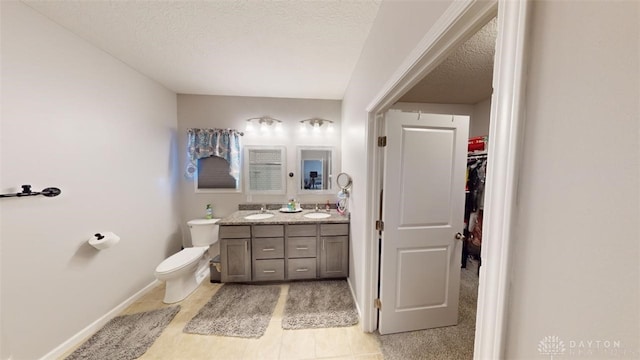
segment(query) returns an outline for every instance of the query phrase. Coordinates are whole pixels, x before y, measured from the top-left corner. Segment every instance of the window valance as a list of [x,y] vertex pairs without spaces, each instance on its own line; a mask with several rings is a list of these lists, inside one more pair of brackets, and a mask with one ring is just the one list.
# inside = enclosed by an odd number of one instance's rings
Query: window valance
[[188,139],[187,148],[188,158],[185,176],[192,179],[197,170],[197,161],[198,159],[216,156],[223,158],[228,161],[230,168],[230,174],[238,181],[240,172],[240,161],[241,151],[240,138],[243,134],[237,130],[231,129],[204,129],[190,128],[188,131]]

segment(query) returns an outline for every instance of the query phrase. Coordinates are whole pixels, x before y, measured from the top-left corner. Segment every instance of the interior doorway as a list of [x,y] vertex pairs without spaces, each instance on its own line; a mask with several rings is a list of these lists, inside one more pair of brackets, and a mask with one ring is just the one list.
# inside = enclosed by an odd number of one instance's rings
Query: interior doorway
[[[375,222],[382,185],[381,175],[383,167],[379,149],[375,151],[376,138],[380,128],[378,116],[390,108],[461,43],[490,20],[498,14],[498,34],[495,71],[493,80],[494,90],[491,107],[491,121],[489,135],[493,145],[489,149],[490,178],[493,183],[489,185],[485,205],[492,210],[485,214],[485,233],[489,235],[486,240],[491,244],[482,250],[483,256],[491,258],[490,266],[483,266],[481,273],[483,281],[480,287],[474,351],[474,358],[501,358],[503,349],[504,329],[507,304],[507,285],[509,240],[513,231],[512,222],[518,171],[518,157],[520,146],[520,134],[523,121],[521,117],[524,81],[523,77],[524,51],[528,2],[491,2],[471,1],[454,4],[441,23],[435,25],[439,32],[429,34],[406,67],[398,71],[395,79],[384,88],[367,109],[369,116],[368,134],[373,155],[369,163],[369,171],[372,181],[369,204],[371,226]],[[368,248],[369,260],[366,266],[371,281],[365,290],[373,299],[376,295],[379,254],[374,242]],[[363,324],[365,330],[375,330],[376,309],[365,302]],[[376,230],[369,230],[373,239]],[[491,190],[496,187],[500,192]]]
[[[483,194],[486,164],[486,142],[488,138],[497,22],[495,17],[466,40],[385,113],[383,134],[387,139],[384,150],[382,187],[387,195],[382,201],[384,230],[379,243],[381,256],[379,264],[381,274],[379,296],[384,307],[379,313],[378,330],[380,334],[415,332],[381,337],[382,343],[391,349],[410,349],[416,354],[402,353],[399,357],[410,357],[448,352],[454,358],[471,358],[473,353],[479,268]],[[448,341],[432,341],[432,338],[448,338]],[[412,345],[400,347],[399,342]]]

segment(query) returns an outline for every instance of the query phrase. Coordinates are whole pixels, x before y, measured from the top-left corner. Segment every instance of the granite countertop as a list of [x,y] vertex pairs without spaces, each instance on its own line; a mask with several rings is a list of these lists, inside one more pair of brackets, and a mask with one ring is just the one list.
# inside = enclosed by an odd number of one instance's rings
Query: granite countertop
[[[293,213],[284,213],[277,210],[270,210],[266,211],[275,215],[273,217],[265,219],[253,220],[245,219],[244,217],[249,215],[261,213],[259,210],[243,210],[237,211],[222,219],[217,223],[220,225],[243,225],[266,224],[304,224],[327,223],[349,223],[349,216],[339,214],[335,209],[329,210],[330,217],[318,219],[308,218],[304,216],[306,214],[316,212],[315,210],[302,210],[301,212]],[[323,210],[320,210],[319,213],[327,213]]]

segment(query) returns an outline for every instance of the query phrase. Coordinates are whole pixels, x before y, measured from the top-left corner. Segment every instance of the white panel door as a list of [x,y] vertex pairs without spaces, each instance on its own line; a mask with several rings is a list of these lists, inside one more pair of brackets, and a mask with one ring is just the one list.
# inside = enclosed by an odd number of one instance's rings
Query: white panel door
[[386,334],[453,325],[457,324],[462,243],[455,235],[463,230],[464,212],[464,192],[469,116],[461,116],[409,113],[392,110],[386,113],[385,126],[386,136],[383,207],[384,230],[382,236],[380,298],[382,306],[379,319],[379,333]]

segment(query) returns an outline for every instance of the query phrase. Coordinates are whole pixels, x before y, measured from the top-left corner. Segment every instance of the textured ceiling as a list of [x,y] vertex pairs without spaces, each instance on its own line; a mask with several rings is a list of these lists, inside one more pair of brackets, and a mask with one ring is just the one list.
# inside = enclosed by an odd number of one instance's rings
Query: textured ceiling
[[380,0],[346,1],[303,1],[295,0],[273,1],[194,1],[109,1],[103,0],[59,1],[24,0],[27,5],[124,62],[133,68],[179,93],[300,98],[341,99],[347,86],[380,4]]
[[[338,99],[342,98],[378,10],[381,0],[338,1],[262,0],[237,1],[227,0],[198,1],[194,0],[142,1],[124,0],[22,0],[32,8],[177,93],[271,97]],[[491,96],[493,60],[497,28],[495,18],[466,42],[399,101],[406,102],[453,103],[474,104]]]
[[497,21],[495,17],[474,35],[466,41],[420,82],[400,99],[401,102],[417,102],[459,104],[475,104],[490,97],[492,93],[492,82],[496,35],[497,35]]

